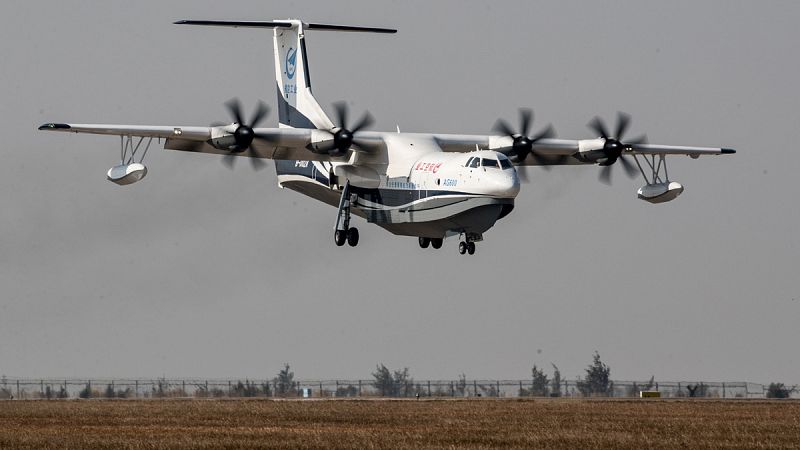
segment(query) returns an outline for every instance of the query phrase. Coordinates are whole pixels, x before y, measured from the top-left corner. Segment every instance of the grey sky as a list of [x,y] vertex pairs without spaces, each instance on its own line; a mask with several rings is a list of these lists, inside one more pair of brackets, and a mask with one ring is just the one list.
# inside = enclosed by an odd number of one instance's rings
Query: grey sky
[[[528,377],[531,365],[557,364],[570,380],[579,375],[597,349],[617,379],[650,378],[800,382],[798,257],[797,154],[794,143],[800,119],[798,2],[462,2],[237,2],[220,9],[219,2],[10,1],[0,16],[0,118],[4,137],[0,187],[0,372],[10,376],[140,376],[271,377],[283,362],[291,363],[299,377],[367,377],[377,363],[410,368],[416,378]],[[732,157],[670,159],[670,175],[688,189],[676,202],[655,206],[635,199],[640,180],[626,180],[618,169],[612,188],[597,182],[597,167],[534,170],[512,213],[489,232],[475,257],[459,257],[452,239],[438,252],[420,250],[414,239],[394,236],[360,222],[361,243],[357,249],[334,247],[331,236],[335,210],[277,186],[273,167],[254,174],[246,163],[226,171],[217,157],[151,149],[146,181],[124,189],[105,181],[105,172],[118,158],[116,138],[40,133],[35,128],[44,121],[200,125],[228,119],[222,102],[237,95],[251,111],[257,98],[275,105],[271,34],[266,31],[178,27],[170,23],[181,18],[268,19],[287,17],[320,22],[399,28],[395,36],[309,33],[310,67],[315,93],[322,106],[346,98],[356,113],[369,108],[381,130],[486,133],[500,115],[516,123],[518,106],[534,107],[539,127],[552,122],[562,138],[592,138],[585,125],[596,113],[611,121],[617,109],[633,114],[632,135],[646,132],[653,143],[734,147],[740,152]]]

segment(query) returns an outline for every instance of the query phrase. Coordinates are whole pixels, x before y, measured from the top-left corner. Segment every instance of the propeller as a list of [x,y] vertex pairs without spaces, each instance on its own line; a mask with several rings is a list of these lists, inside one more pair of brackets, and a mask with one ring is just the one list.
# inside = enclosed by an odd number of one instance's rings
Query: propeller
[[[499,118],[492,130],[513,138],[513,143],[508,152],[509,155],[514,156],[516,161],[520,164],[529,156],[539,165],[549,171],[549,165],[562,163],[566,157],[562,155],[554,158],[548,157],[540,154],[533,149],[533,145],[540,140],[555,137],[555,132],[552,126],[548,125],[545,129],[533,136],[528,136],[529,130],[532,123],[534,115],[532,110],[527,108],[520,108],[520,123],[519,132],[515,132],[505,120]],[[524,166],[519,166],[524,170],[517,170],[523,181],[527,181],[527,173]]]
[[338,125],[332,130],[334,139],[318,147],[319,151],[326,152],[333,156],[340,156],[344,154],[353,146],[359,145],[355,138],[355,134],[359,131],[371,126],[374,122],[372,115],[367,111],[358,123],[352,128],[348,127],[348,119],[349,113],[347,103],[342,101],[333,104],[335,111]]
[[633,178],[637,174],[637,169],[623,154],[624,151],[629,150],[635,145],[643,144],[647,142],[647,136],[643,135],[635,139],[629,141],[623,142],[624,136],[630,124],[631,116],[622,112],[618,112],[617,126],[613,135],[608,132],[608,129],[602,119],[596,116],[587,126],[600,135],[605,141],[603,151],[606,157],[598,164],[603,167],[599,176],[600,181],[606,184],[611,184],[611,174],[613,164],[619,161],[628,177]]
[[252,166],[255,170],[260,170],[267,165],[253,152],[252,144],[255,138],[268,140],[267,136],[258,135],[253,129],[269,114],[269,108],[263,101],[259,101],[248,126],[244,118],[241,105],[238,99],[235,98],[230,100],[225,104],[230,114],[234,120],[234,124],[238,125],[232,134],[236,143],[228,148],[229,153],[223,157],[223,162],[229,169],[233,169],[236,159],[236,154],[241,153],[247,153]]

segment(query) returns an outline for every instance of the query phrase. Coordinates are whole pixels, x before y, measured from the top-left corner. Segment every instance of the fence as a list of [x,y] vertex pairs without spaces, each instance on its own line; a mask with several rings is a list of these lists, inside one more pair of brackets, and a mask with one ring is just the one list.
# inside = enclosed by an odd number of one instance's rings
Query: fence
[[[575,381],[563,381],[556,389],[551,383],[544,389],[535,387],[531,380],[435,380],[413,381],[398,385],[376,387],[375,380],[299,380],[292,386],[283,385],[273,380],[223,379],[15,379],[3,377],[0,381],[0,399],[116,398],[174,398],[303,397],[316,398],[351,397],[499,397],[503,398],[526,397],[584,397]],[[641,390],[659,391],[662,397],[670,398],[693,397],[720,398],[766,398],[767,387],[762,384],[743,382],[657,382],[643,381],[612,381],[607,395],[613,397],[638,397]]]

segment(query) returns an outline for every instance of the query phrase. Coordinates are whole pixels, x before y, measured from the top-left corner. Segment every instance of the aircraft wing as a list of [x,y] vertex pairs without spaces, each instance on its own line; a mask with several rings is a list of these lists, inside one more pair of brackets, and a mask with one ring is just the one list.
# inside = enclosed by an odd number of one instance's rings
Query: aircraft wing
[[38,128],[42,131],[52,131],[109,135],[162,138],[166,139],[176,137],[188,140],[203,141],[210,139],[211,135],[211,127],[159,126],[120,125],[104,124],[77,124],[55,123],[47,123]]
[[696,147],[659,145],[643,144],[636,144],[631,146],[631,150],[625,154],[644,155],[684,155],[696,158],[700,156],[712,155],[729,154],[737,153],[734,149],[726,148]]
[[253,141],[249,151],[237,153],[212,145],[213,140],[232,136],[235,129],[234,125],[215,127],[180,126],[145,126],[135,125],[89,124],[48,123],[39,127],[39,130],[64,132],[165,139],[164,149],[203,153],[273,159],[319,161],[343,161],[347,155],[335,157],[325,153],[314,152],[308,149],[314,143],[326,142],[332,138],[329,132],[322,130],[283,128],[258,128],[252,129],[257,136]]
[[[591,162],[576,158],[583,151],[602,148],[604,140],[599,139],[573,140],[547,138],[536,141],[533,145],[533,150],[548,159],[548,165],[594,164]],[[506,136],[480,135],[463,135],[435,134],[434,138],[445,152],[471,152],[477,148],[493,150],[505,153],[512,153],[513,138]],[[660,145],[648,144],[633,144],[623,154],[634,155],[685,155],[694,158],[710,155],[731,154],[736,151],[728,148]],[[527,158],[518,165],[534,166],[543,164],[533,158]]]
[[[513,139],[508,136],[486,135],[471,135],[437,134],[433,137],[444,152],[470,152],[479,149],[483,150],[487,149],[509,154],[512,150]],[[587,164],[573,157],[579,151],[579,140],[551,139],[541,139],[534,144],[537,153],[555,158],[558,161],[546,165],[568,165]],[[533,158],[527,158],[523,161],[515,164],[531,166],[544,165]]]

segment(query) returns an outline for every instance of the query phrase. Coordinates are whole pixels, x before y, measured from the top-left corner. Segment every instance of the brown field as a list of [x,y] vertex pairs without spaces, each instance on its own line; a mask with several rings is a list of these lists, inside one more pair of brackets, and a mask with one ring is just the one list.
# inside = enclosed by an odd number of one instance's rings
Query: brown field
[[352,448],[468,448],[505,447],[532,448],[800,448],[800,401],[726,400],[582,400],[560,399],[522,400],[486,400],[357,400],[289,401],[261,400],[81,400],[59,401],[0,401],[0,448],[211,448],[272,447],[295,448],[337,447]]

